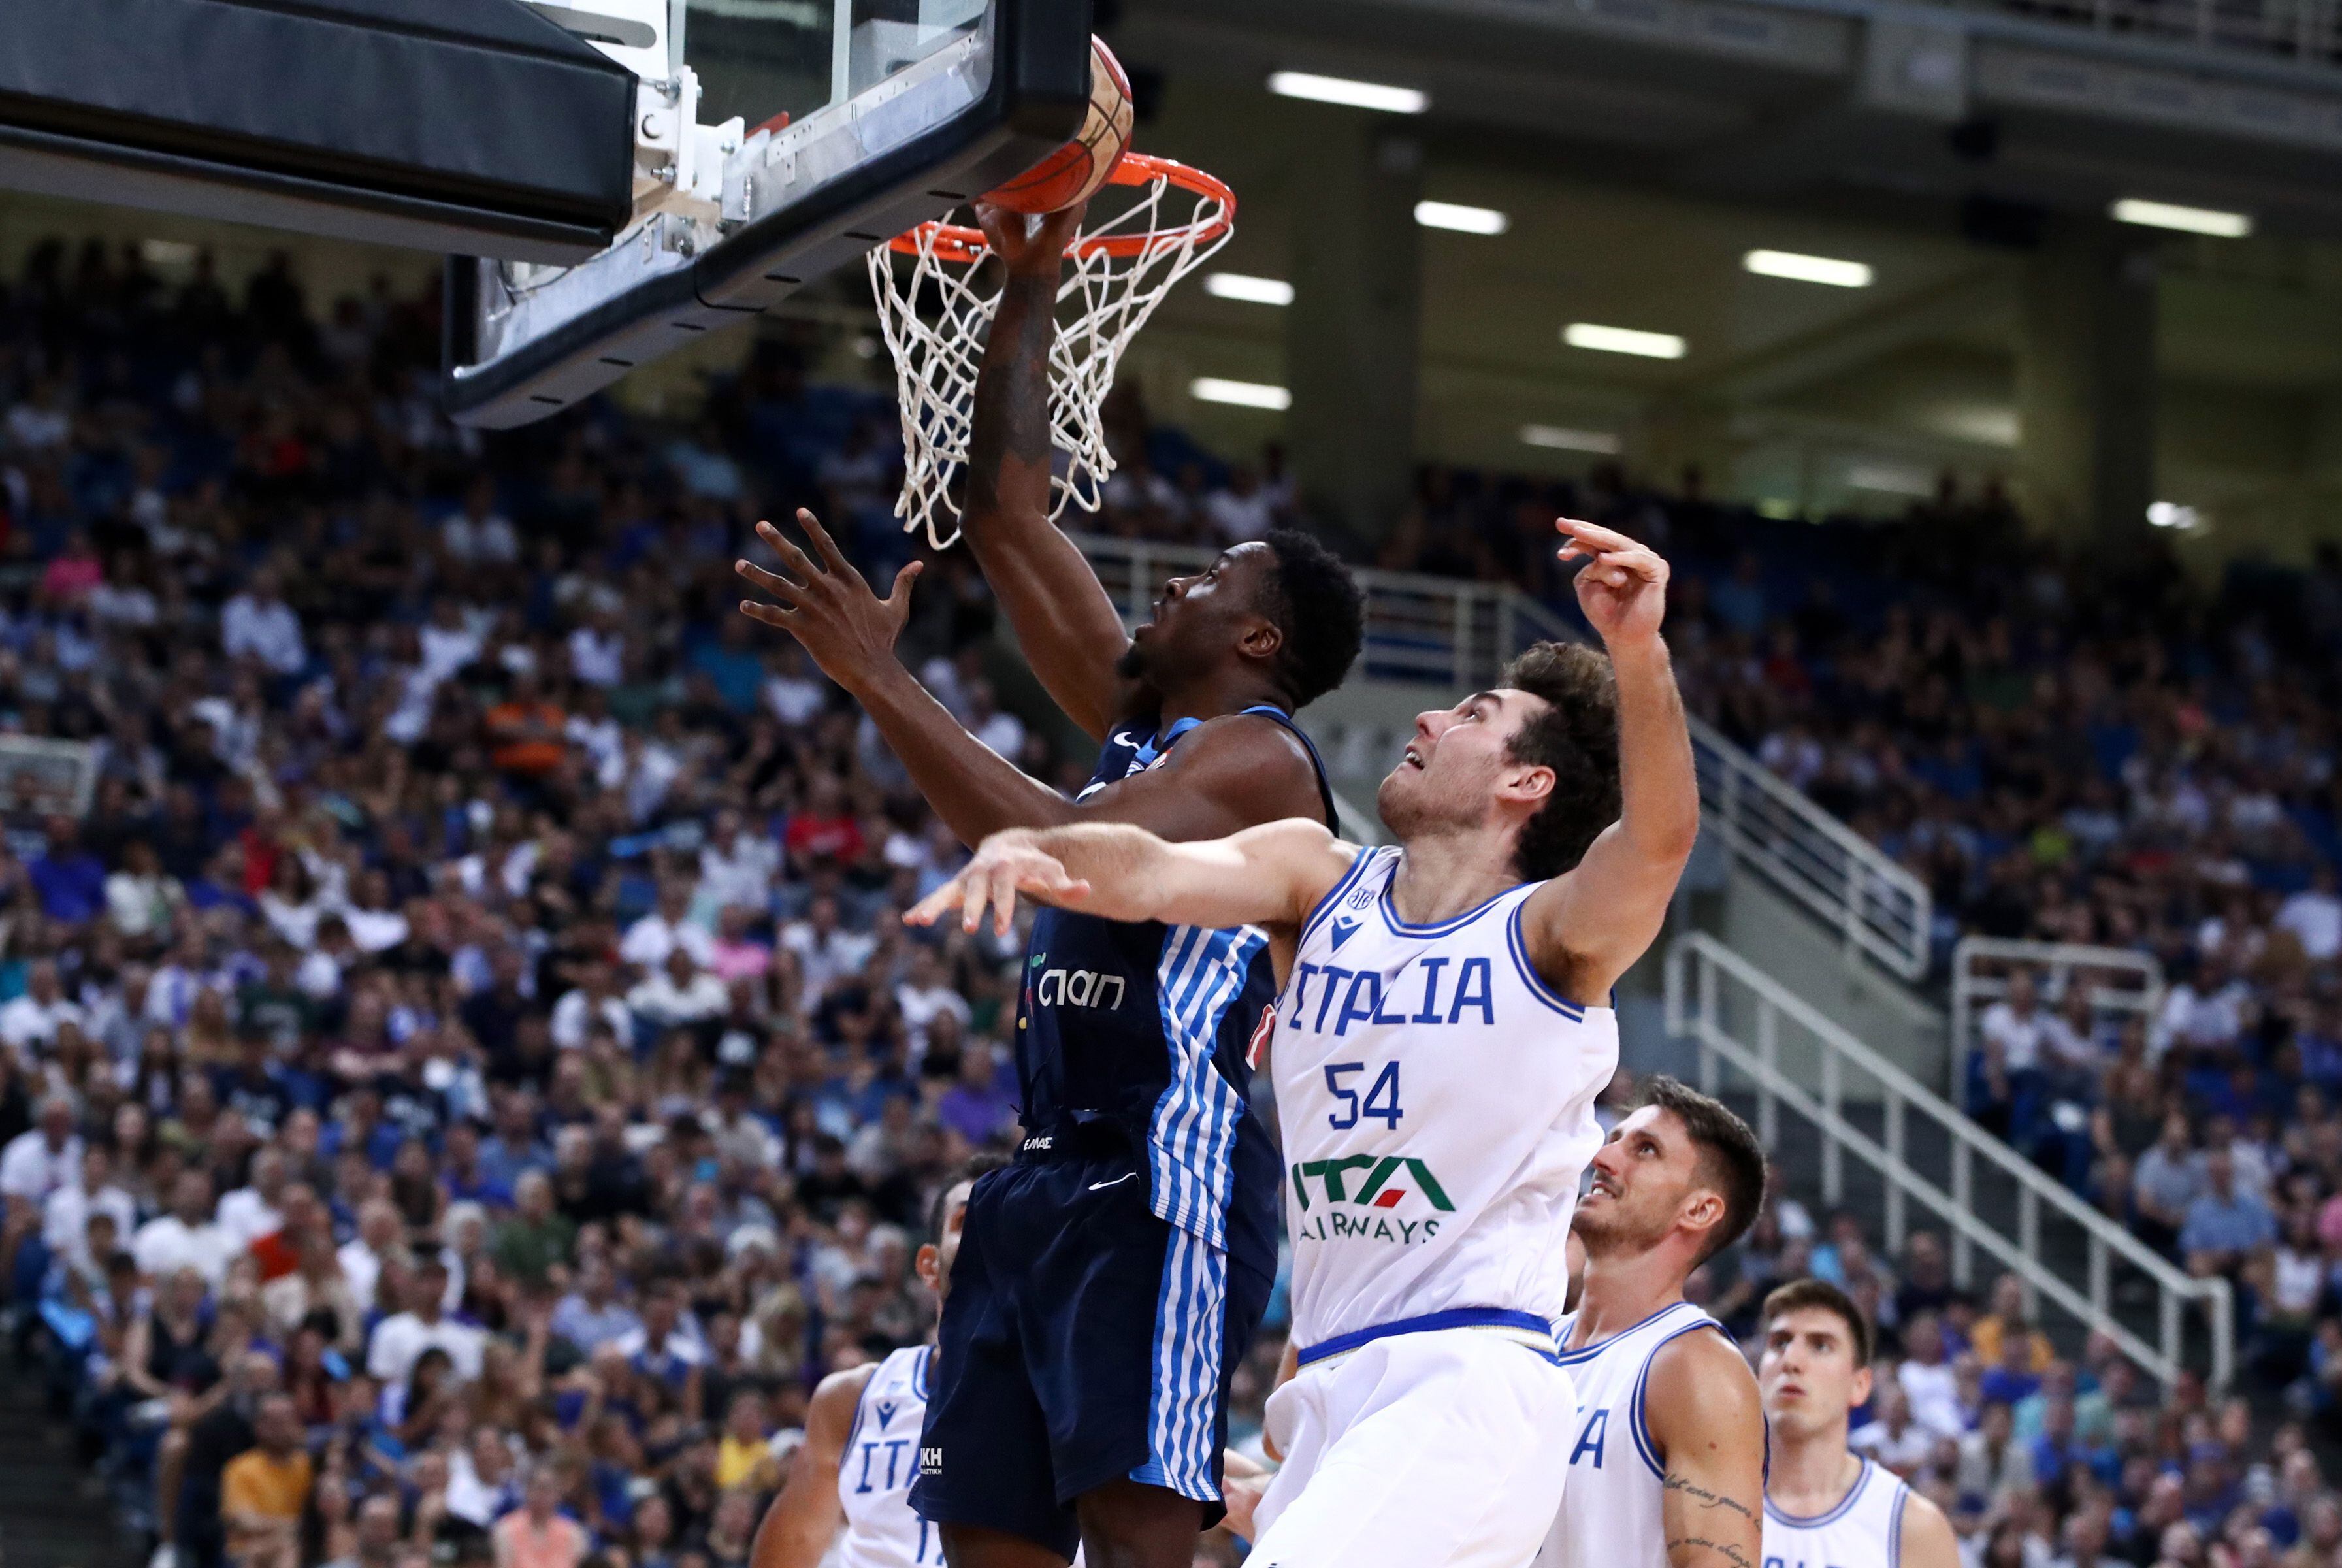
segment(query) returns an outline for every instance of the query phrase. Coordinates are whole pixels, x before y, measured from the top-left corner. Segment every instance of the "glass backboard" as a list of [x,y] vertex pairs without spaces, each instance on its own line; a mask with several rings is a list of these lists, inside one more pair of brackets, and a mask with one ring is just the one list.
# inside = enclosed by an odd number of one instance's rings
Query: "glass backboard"
[[635,220],[604,253],[567,267],[460,257],[450,259],[446,396],[459,423],[502,428],[545,417],[707,332],[744,321],[809,281],[858,260],[871,246],[965,202],[1029,167],[1079,130],[1089,93],[1089,0],[531,0],[535,7],[629,67],[642,83]]

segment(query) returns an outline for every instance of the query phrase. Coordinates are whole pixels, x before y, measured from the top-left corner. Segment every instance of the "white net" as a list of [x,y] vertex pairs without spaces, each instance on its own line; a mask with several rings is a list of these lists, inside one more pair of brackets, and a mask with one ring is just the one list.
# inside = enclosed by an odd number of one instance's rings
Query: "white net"
[[[1232,201],[1222,187],[1166,161],[1126,155],[1091,214],[1127,190],[1136,193],[1125,206],[1086,226],[1068,251],[1050,355],[1052,429],[1060,459],[1052,476],[1052,516],[1069,501],[1095,512],[1115,465],[1100,414],[1126,347],[1175,284],[1217,250],[1232,231]],[[905,486],[895,508],[907,533],[923,526],[936,549],[946,548],[959,536],[961,478],[966,463],[976,385],[1003,273],[976,231],[930,223],[867,255],[882,334],[896,369],[906,463]]]

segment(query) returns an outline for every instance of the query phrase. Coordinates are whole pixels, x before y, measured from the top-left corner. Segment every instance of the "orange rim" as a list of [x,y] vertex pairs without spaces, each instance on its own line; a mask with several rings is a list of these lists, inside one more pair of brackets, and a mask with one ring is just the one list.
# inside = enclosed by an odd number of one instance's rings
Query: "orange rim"
[[[1141,233],[1079,238],[1066,249],[1068,256],[1135,258],[1193,233],[1196,245],[1209,244],[1231,229],[1236,203],[1232,192],[1223,182],[1201,170],[1170,159],[1126,151],[1108,176],[1106,184],[1123,186],[1145,185],[1159,179],[1219,206],[1218,214],[1206,221]],[[895,254],[916,256],[921,253],[923,240],[939,261],[973,265],[989,253],[989,241],[979,227],[930,221],[897,236],[888,244]]]

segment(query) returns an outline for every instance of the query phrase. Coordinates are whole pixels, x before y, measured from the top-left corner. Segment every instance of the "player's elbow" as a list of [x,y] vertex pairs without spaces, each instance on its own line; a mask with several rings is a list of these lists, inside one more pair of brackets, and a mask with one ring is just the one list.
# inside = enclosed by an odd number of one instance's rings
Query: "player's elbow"
[[1700,825],[1700,814],[1696,801],[1686,809],[1633,814],[1627,821],[1627,831],[1638,855],[1655,867],[1664,867],[1679,872],[1687,862],[1696,844]]

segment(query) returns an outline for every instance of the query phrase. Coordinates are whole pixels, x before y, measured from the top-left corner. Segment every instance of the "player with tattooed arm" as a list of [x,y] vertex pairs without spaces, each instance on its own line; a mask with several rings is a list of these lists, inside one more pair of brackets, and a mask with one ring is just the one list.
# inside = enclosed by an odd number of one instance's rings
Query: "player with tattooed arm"
[[1753,1131],[1727,1107],[1663,1075],[1648,1082],[1640,1106],[1618,1123],[1592,1163],[1592,1182],[1574,1217],[1573,1240],[1585,1257],[1576,1312],[1557,1325],[1564,1360],[1579,1389],[1576,1424],[1560,1455],[1568,1478],[1563,1502],[1536,1568],[1756,1568],[1767,1435],[1756,1382],[1739,1351],[1714,1318],[1685,1301],[1685,1283],[1697,1265],[1740,1237],[1762,1206],[1767,1177],[1766,1157]]

